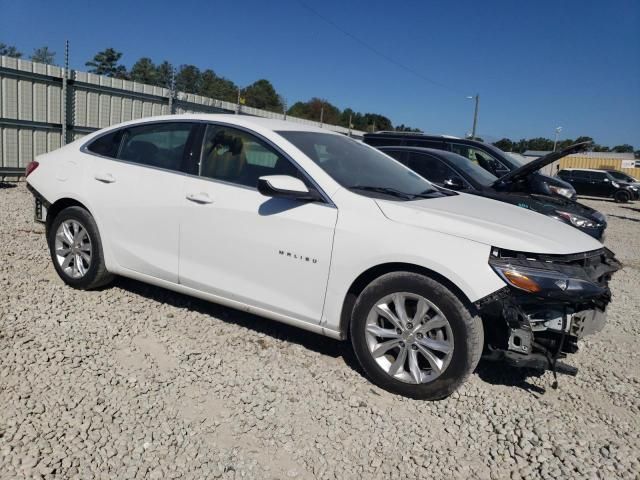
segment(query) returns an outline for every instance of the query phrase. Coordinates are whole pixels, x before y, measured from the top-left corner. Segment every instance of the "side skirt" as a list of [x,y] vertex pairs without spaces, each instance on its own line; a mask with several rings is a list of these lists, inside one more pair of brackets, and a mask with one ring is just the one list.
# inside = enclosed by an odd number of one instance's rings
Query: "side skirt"
[[235,309],[260,316],[306,330],[338,340],[342,340],[343,338],[340,332],[301,320],[297,318],[284,315],[265,309],[254,306],[221,296],[208,293],[195,289],[163,280],[137,272],[121,268],[116,272],[112,272],[126,277],[183,294],[202,299],[214,303],[223,305]]

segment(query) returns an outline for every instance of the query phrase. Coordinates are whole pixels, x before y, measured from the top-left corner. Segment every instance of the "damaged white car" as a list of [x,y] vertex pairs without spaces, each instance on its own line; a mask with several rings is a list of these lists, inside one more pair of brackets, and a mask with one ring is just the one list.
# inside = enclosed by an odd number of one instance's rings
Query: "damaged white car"
[[36,217],[45,223],[52,261],[60,277],[72,287],[86,289],[105,285],[117,274],[233,307],[339,339],[349,339],[367,376],[380,387],[414,398],[437,399],[451,394],[474,369],[482,354],[513,363],[574,373],[556,361],[577,349],[578,339],[601,328],[610,296],[608,281],[620,263],[598,241],[553,219],[504,203],[436,187],[382,152],[339,134],[295,123],[230,115],[181,115],[146,119],[108,127],[37,159],[28,166],[28,184],[36,199]]

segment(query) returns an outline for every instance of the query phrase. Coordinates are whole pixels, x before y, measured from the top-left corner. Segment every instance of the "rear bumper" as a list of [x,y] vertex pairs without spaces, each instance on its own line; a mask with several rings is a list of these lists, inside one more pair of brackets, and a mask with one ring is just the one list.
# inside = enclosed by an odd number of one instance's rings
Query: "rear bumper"
[[31,192],[34,197],[35,201],[34,208],[34,220],[41,223],[46,223],[47,214],[50,207],[51,203],[46,200],[34,187],[27,183],[27,189]]

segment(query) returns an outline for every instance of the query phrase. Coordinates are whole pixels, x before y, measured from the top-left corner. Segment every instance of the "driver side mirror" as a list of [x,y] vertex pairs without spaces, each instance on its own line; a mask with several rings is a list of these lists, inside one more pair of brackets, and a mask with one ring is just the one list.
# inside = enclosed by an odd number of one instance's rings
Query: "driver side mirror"
[[453,178],[449,178],[444,181],[444,186],[453,190],[460,190],[464,189],[464,184],[461,178],[459,177],[451,177]]
[[269,175],[258,178],[258,191],[263,195],[276,198],[286,198],[307,201],[323,200],[317,190],[309,190],[303,181],[297,178],[287,175]]

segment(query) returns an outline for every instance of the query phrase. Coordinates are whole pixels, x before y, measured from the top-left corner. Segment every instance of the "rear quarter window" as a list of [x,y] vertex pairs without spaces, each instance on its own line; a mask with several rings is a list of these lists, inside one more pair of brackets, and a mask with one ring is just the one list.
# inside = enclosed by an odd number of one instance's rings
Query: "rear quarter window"
[[93,153],[107,157],[116,158],[118,153],[124,130],[118,130],[101,136],[87,146],[87,150]]

